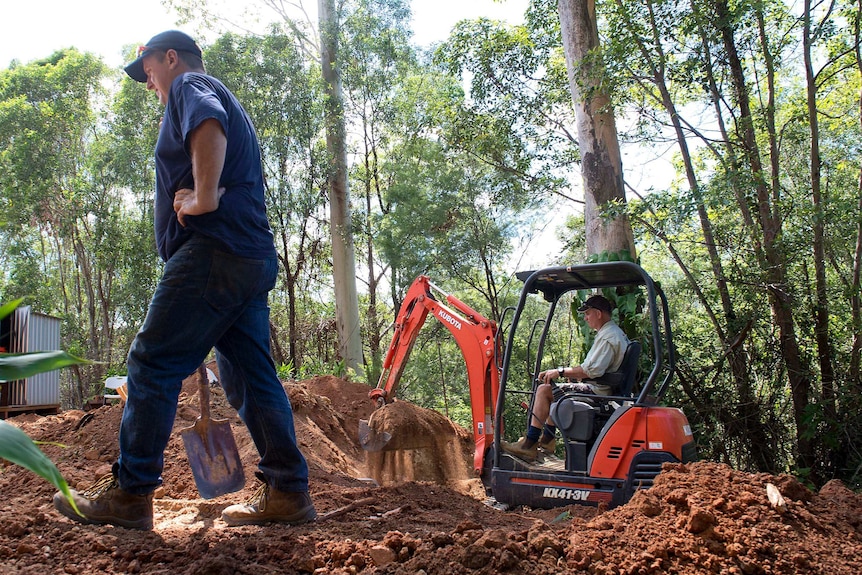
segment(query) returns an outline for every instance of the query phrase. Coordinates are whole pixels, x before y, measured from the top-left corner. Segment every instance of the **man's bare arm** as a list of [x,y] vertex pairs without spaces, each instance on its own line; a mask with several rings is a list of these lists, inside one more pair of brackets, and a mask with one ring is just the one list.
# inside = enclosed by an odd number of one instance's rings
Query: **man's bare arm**
[[195,189],[185,188],[176,191],[174,202],[174,208],[180,224],[185,226],[185,215],[200,215],[218,210],[219,200],[226,190],[218,186],[225,159],[227,140],[220,123],[214,119],[207,119],[191,133],[189,142],[192,159],[192,169],[195,185]]

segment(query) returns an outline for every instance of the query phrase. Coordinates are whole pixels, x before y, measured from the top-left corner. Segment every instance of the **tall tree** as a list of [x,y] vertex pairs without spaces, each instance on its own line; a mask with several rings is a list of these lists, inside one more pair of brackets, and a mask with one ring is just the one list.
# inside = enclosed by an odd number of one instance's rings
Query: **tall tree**
[[384,197],[391,182],[381,170],[390,150],[408,134],[393,127],[398,88],[416,68],[415,50],[409,45],[409,8],[403,0],[362,0],[356,2],[342,24],[344,41],[342,46],[343,62],[342,70],[345,86],[345,114],[356,128],[358,158],[351,173],[357,192],[355,196],[363,200],[353,212],[356,223],[356,240],[362,243],[361,267],[365,270],[364,329],[366,375],[369,382],[377,382],[382,368],[382,346],[392,318],[383,308],[385,301],[380,298],[381,290],[391,269],[381,258],[375,243],[377,217],[389,211]]
[[[720,365],[727,361],[738,401],[733,408],[719,409],[720,417],[728,433],[735,438],[756,438],[751,444],[751,455],[757,469],[764,471],[775,471],[775,461],[770,434],[754,389],[747,357],[746,335],[750,330],[750,319],[739,316],[730,291],[720,250],[698,175],[697,158],[689,145],[690,128],[680,108],[692,98],[692,86],[676,80],[685,74],[685,68],[692,64],[686,56],[708,43],[702,36],[683,34],[681,29],[704,30],[698,25],[699,6],[683,7],[674,2],[654,2],[632,3],[615,0],[608,8],[608,26],[619,32],[609,37],[607,48],[624,66],[626,76],[633,87],[627,94],[641,104],[643,114],[653,114],[655,110],[663,110],[677,144],[679,159],[688,189],[687,194],[696,213],[712,275],[709,280],[716,288],[704,290],[699,283],[701,274],[695,274],[673,244],[665,237],[669,249],[686,276],[711,322],[723,350]],[[718,86],[713,76],[706,75],[713,90]],[[717,291],[720,308],[715,305],[710,295]],[[710,51],[702,50],[703,57],[708,60]]]
[[559,0],[558,7],[570,88],[576,111],[578,140],[581,157],[581,169],[584,188],[586,234],[588,255],[628,250],[632,257],[636,254],[632,229],[624,210],[617,210],[610,216],[606,210],[616,204],[626,204],[620,151],[612,103],[603,83],[605,71],[600,45],[594,0]]
[[319,0],[319,20],[321,65],[325,96],[324,109],[327,149],[329,153],[327,176],[330,204],[330,219],[336,315],[336,326],[339,336],[340,354],[347,368],[362,374],[362,351],[355,266],[354,244],[348,178],[347,145],[339,54],[340,12],[336,10],[336,0]]
[[[229,33],[219,38],[205,53],[208,70],[230,86],[254,121],[261,146],[264,166],[268,213],[283,270],[283,290],[275,290],[270,297],[275,319],[279,317],[281,307],[286,309],[282,323],[287,322],[287,351],[282,350],[281,337],[273,337],[273,355],[277,362],[290,366],[292,377],[303,371],[305,346],[309,339],[302,328],[309,293],[317,292],[325,286],[311,284],[311,278],[317,276],[325,251],[324,229],[326,194],[321,191],[324,186],[323,164],[325,159],[318,142],[323,118],[318,73],[303,56],[299,41],[291,34],[282,34],[274,27],[266,36],[241,36]],[[272,332],[279,334],[278,326],[272,325]]]
[[[623,100],[637,106],[637,135],[653,142],[671,133],[679,143],[679,180],[645,198],[634,218],[644,240],[658,237],[686,276],[689,288],[664,286],[680,295],[692,289],[699,299],[692,311],[705,311],[715,329],[711,337],[696,316],[679,312],[689,305],[676,301],[681,375],[689,399],[699,409],[698,429],[714,435],[714,452],[739,466],[777,472],[792,463],[817,483],[848,464],[837,454],[853,450],[842,438],[858,437],[851,413],[859,412],[841,378],[854,378],[853,347],[840,345],[856,330],[851,320],[856,273],[850,262],[858,262],[858,209],[858,173],[848,178],[845,143],[860,131],[846,120],[859,101],[856,28],[837,24],[858,21],[858,1],[805,4],[799,18],[791,17],[785,2],[728,2],[692,0],[685,8],[675,1],[654,0],[640,3],[606,2],[614,82]],[[711,432],[710,419],[721,421]]]
[[[108,363],[120,361],[124,354],[117,342],[117,332],[131,314],[124,313],[121,295],[126,291],[125,279],[132,262],[126,241],[117,240],[132,219],[118,186],[104,125],[98,116],[105,113],[103,81],[108,71],[98,58],[69,48],[44,59],[0,73],[0,183],[7,208],[5,233],[22,256],[18,261],[34,274],[30,281],[46,287],[32,294],[38,298],[30,301],[41,311],[62,316],[68,339],[63,346],[82,356]],[[79,368],[73,372],[76,379],[67,389],[66,404],[79,406],[95,389],[94,383],[106,368],[101,364]],[[12,271],[19,264],[11,261]]]
[[[727,58],[734,102],[740,112],[735,125],[740,136],[739,146],[755,192],[754,199],[745,198],[744,203],[753,207],[756,227],[749,230],[753,237],[765,279],[775,322],[779,329],[779,340],[787,370],[794,408],[800,464],[802,468],[812,469],[814,462],[813,446],[806,413],[811,392],[810,368],[800,349],[793,316],[794,300],[787,284],[788,267],[785,254],[780,245],[782,229],[778,200],[780,192],[777,181],[763,167],[762,154],[755,129],[756,121],[751,109],[750,88],[744,64],[738,50],[736,35],[737,20],[726,0],[716,0],[712,5],[715,25]],[[771,61],[767,67],[768,91],[775,90]],[[768,107],[765,111],[768,123],[774,120],[774,110]],[[774,152],[775,141],[774,131],[767,141]],[[771,162],[778,162],[774,155],[767,155]],[[769,62],[771,56],[763,54]]]

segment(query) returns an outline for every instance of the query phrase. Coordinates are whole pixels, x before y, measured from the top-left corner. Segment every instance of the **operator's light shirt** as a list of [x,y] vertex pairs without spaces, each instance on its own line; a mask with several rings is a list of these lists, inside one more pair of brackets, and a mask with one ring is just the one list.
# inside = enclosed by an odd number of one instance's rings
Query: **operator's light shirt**
[[[622,330],[613,320],[609,320],[597,331],[595,339],[586,357],[580,366],[588,375],[590,379],[598,378],[608,372],[619,371],[629,340]],[[587,381],[597,395],[608,395],[611,390],[610,386]]]

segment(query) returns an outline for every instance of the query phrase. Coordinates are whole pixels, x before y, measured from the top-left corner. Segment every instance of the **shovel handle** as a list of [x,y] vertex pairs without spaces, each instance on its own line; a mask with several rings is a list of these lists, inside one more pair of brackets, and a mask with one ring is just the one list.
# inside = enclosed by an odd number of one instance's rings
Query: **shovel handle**
[[210,420],[210,393],[208,377],[203,364],[201,364],[197,369],[199,391],[201,420]]

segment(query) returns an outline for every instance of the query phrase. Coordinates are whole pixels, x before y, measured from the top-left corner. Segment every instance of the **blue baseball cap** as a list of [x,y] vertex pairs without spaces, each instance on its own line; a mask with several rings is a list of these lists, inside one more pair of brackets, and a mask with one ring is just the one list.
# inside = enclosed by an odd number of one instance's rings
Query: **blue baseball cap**
[[139,46],[136,59],[124,68],[125,72],[133,79],[143,83],[147,81],[147,76],[143,68],[142,59],[152,53],[158,51],[165,51],[173,49],[179,52],[187,52],[202,58],[202,51],[193,38],[183,32],[176,30],[170,30],[158,34],[150,39],[145,45]]

